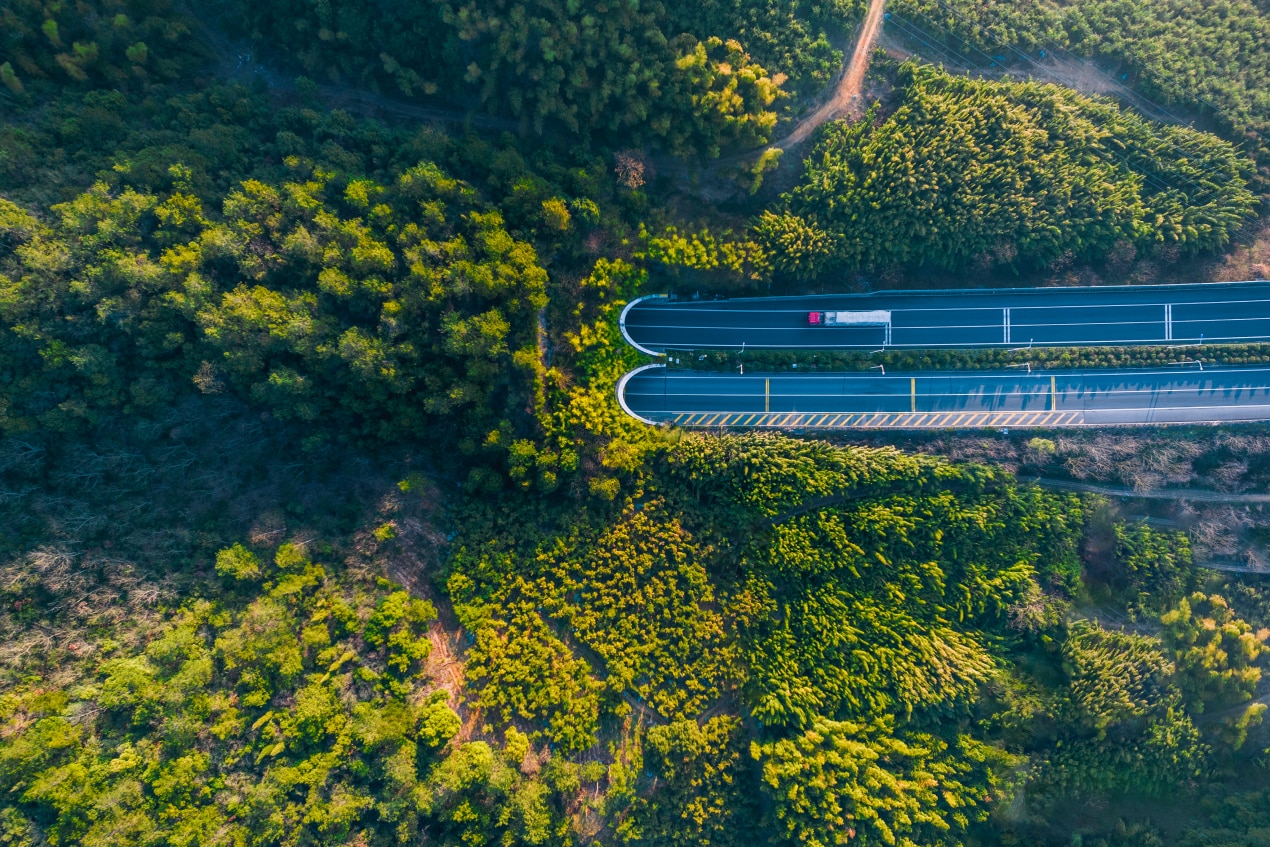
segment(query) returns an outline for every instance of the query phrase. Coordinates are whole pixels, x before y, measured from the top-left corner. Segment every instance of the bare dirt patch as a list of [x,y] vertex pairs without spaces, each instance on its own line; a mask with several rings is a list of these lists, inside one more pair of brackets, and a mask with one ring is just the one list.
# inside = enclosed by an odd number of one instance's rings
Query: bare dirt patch
[[848,114],[858,118],[862,113],[861,102],[862,87],[874,45],[882,30],[885,0],[872,0],[869,10],[864,21],[851,59],[845,71],[840,77],[828,99],[810,115],[800,121],[786,138],[774,143],[772,147],[788,149],[802,143],[820,126],[830,120]]

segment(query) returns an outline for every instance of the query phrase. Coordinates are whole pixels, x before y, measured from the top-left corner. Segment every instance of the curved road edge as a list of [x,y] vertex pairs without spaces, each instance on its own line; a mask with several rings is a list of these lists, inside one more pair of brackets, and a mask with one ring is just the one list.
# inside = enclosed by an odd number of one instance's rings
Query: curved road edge
[[639,367],[623,375],[616,386],[616,396],[622,410],[631,417],[650,426],[660,426],[660,422],[644,417],[631,409],[625,400],[625,390],[629,381],[636,376],[651,369],[659,368],[664,369],[668,366],[664,364],[654,363]]
[[693,428],[849,430],[854,429],[921,429],[1048,428],[1129,425],[1180,425],[1270,421],[1270,367],[1218,368],[1199,371],[1180,369],[1009,372],[957,371],[878,374],[871,372],[719,374],[672,369],[658,363],[630,371],[618,384],[618,400],[626,413],[643,422]]
[[[619,317],[619,330],[624,340],[635,349],[647,355],[658,357],[665,357],[667,353],[657,351],[644,347],[634,340],[627,331],[626,320],[629,313],[634,307],[643,302],[655,299],[667,299],[665,295],[646,295],[634,299],[627,303]],[[634,371],[622,378],[625,380],[634,373]],[[621,389],[619,386],[619,400]]]

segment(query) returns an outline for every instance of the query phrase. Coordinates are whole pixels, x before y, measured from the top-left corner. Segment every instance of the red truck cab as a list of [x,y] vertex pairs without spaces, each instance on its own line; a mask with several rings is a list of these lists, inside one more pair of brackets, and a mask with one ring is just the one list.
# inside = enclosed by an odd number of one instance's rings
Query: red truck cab
[[808,314],[808,324],[812,326],[820,325],[822,321],[822,314],[818,311],[813,311]]

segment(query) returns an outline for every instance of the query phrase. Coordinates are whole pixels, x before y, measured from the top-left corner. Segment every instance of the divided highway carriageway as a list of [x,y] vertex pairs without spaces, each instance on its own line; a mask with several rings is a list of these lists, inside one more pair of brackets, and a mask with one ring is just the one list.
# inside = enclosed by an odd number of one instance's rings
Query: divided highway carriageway
[[1270,420],[1270,368],[1172,369],[1129,371],[1039,372],[930,372],[882,375],[875,373],[736,375],[673,370],[655,364],[628,374],[618,394],[629,414],[650,423],[667,422],[686,427],[795,429],[1051,427]]
[[[1270,420],[1270,367],[1203,367],[1194,348],[1178,355],[1188,365],[1162,369],[1063,371],[772,374],[699,372],[649,365],[627,374],[618,386],[618,399],[629,414],[648,423],[700,428],[814,429],[1038,427],[1208,423]],[[668,349],[892,349],[1053,346],[1179,345],[1270,341],[1270,282],[1220,284],[957,292],[927,292],[690,302],[647,297],[630,305],[623,314],[622,331],[629,343],[656,356]],[[809,314],[836,311],[889,313],[890,325],[811,325]]]
[[[865,349],[894,348],[919,349],[1046,346],[1102,346],[1204,343],[1242,343],[1270,341],[1270,281],[1161,286],[1122,286],[926,292],[893,292],[868,295],[750,298],[716,301],[669,300],[663,297],[644,298],[629,305],[622,316],[622,329],[629,343],[651,354],[673,349]],[[810,313],[841,310],[890,312],[889,326],[819,326],[809,324]]]

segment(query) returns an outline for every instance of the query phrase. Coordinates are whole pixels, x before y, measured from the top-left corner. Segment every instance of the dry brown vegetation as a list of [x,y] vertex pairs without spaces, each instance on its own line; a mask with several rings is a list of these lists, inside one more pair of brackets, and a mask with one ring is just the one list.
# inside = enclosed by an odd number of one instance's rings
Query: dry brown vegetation
[[[1270,507],[1250,500],[1270,492],[1270,429],[1261,425],[1216,428],[1107,429],[1083,431],[1015,431],[1008,434],[946,433],[852,439],[876,444],[886,442],[905,449],[998,466],[1020,475],[1111,487],[1108,496],[1115,495],[1115,489],[1157,495],[1175,492],[1175,496],[1144,498],[1115,496],[1115,510],[1124,517],[1145,517],[1164,526],[1187,531],[1198,561],[1257,567],[1270,563]],[[1229,494],[1231,502],[1221,502],[1220,494]]]

